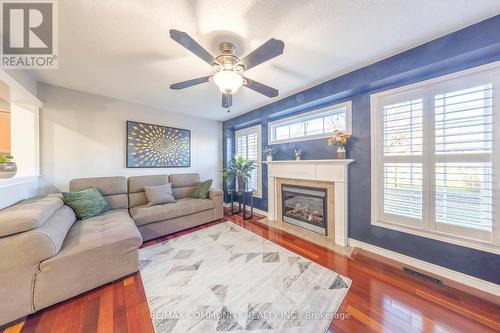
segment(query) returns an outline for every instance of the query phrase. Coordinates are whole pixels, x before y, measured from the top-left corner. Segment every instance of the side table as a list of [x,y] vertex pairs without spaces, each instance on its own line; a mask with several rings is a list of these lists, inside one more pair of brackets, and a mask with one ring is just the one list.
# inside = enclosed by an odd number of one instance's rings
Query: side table
[[[243,191],[229,190],[228,192],[231,198],[231,210],[230,215],[233,215],[242,213],[243,219],[246,220],[253,218],[253,190],[247,191]],[[238,203],[238,210],[234,210],[234,205],[235,197]],[[246,208],[249,203],[250,207],[250,213],[247,212]],[[243,205],[243,210],[241,209]]]

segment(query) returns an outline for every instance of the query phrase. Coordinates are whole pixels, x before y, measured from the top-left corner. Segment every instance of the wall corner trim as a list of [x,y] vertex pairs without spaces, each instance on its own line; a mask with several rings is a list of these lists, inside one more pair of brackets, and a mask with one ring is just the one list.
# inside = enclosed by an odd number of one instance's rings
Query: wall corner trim
[[500,297],[500,285],[490,282],[462,273],[446,268],[395,252],[373,245],[357,240],[350,238],[348,240],[349,246],[359,248],[414,267],[422,270],[467,286],[473,288],[478,289],[484,292],[495,296]]

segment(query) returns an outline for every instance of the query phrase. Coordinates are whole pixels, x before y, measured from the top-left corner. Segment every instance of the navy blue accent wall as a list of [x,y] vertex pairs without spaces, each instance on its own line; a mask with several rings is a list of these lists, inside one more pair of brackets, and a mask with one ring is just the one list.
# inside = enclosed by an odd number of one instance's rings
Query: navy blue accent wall
[[[223,126],[224,140],[224,164],[234,156],[234,131],[243,128],[258,124],[262,124],[262,147],[267,146],[267,122],[348,100],[352,100],[352,109],[353,141],[348,151],[348,157],[356,160],[349,168],[349,237],[489,281],[500,284],[500,256],[491,253],[468,248],[371,225],[370,124],[370,94],[377,92],[413,83],[500,60],[500,14],[491,18],[391,57],[336,78],[224,122]],[[303,148],[303,159],[323,159],[334,158],[335,152],[334,147],[329,147],[324,139],[276,145],[278,152],[274,159],[294,159],[294,148]],[[255,200],[255,207],[267,211],[267,167],[263,165],[263,198]]]

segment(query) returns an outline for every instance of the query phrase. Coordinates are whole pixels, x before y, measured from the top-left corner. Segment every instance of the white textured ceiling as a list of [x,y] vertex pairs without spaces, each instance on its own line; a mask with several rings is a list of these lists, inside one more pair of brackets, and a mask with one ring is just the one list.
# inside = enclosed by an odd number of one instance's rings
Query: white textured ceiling
[[[218,120],[223,120],[254,109],[344,73],[382,59],[500,13],[500,0],[250,0],[70,0],[60,0],[59,5],[59,69],[32,71],[37,80],[52,84],[148,105],[172,111]],[[272,37],[283,40],[285,44],[284,54],[248,71],[245,76],[279,89],[280,96],[270,99],[243,87],[234,96],[230,115],[220,107],[221,95],[214,83],[208,83],[178,91],[169,90],[169,84],[212,74],[211,67],[168,37],[171,28],[185,31],[216,56],[218,42],[231,41],[237,46],[236,55],[241,57]]]

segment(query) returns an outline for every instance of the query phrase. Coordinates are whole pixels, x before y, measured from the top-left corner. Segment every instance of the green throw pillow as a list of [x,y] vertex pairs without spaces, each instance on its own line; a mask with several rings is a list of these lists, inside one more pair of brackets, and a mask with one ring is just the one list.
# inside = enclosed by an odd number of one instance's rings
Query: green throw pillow
[[194,198],[203,199],[207,199],[210,188],[212,184],[212,179],[210,179],[208,180],[203,182],[199,182],[196,187],[193,193],[192,197]]
[[104,198],[96,187],[91,187],[84,190],[76,192],[62,192],[64,202],[73,209],[78,219],[86,219],[97,215],[110,209]]

